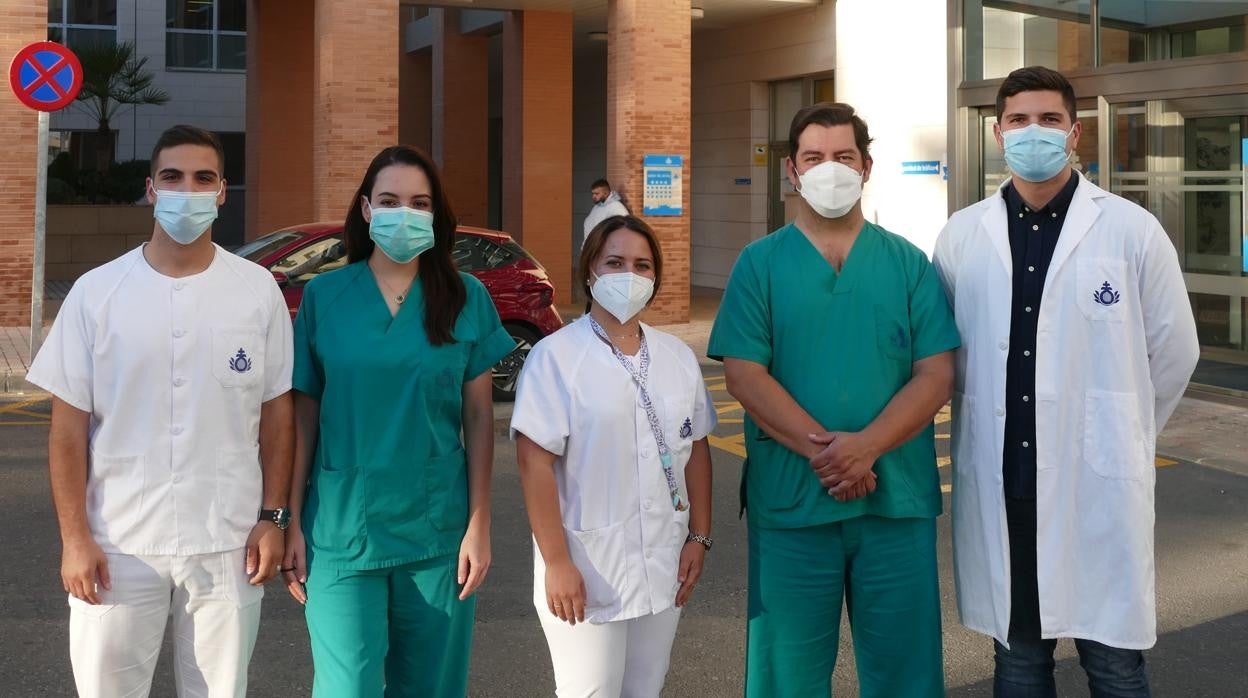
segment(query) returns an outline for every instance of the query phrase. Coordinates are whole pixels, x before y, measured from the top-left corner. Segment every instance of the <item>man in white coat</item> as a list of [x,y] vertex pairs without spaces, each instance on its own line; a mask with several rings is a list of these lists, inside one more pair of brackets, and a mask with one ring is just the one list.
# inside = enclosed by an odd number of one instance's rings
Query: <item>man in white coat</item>
[[583,235],[586,239],[597,225],[608,218],[616,216],[626,216],[630,213],[617,192],[613,191],[608,181],[604,179],[598,179],[591,185],[591,197],[594,204],[584,222],[583,229]]
[[1142,651],[1156,640],[1153,537],[1156,437],[1176,407],[1199,357],[1196,329],[1175,249],[1154,215],[1092,184],[1068,164],[1081,134],[1072,86],[1056,71],[1035,67],[1011,72],[998,91],[996,137],[1014,176],[988,199],[955,213],[937,241],[934,261],[952,305],[963,342],[957,354],[952,451],[954,467],[952,512],[958,607],[964,625],[995,638],[995,696],[1055,696],[1053,653],[1058,637],[1074,638],[1094,698],[1150,696]]

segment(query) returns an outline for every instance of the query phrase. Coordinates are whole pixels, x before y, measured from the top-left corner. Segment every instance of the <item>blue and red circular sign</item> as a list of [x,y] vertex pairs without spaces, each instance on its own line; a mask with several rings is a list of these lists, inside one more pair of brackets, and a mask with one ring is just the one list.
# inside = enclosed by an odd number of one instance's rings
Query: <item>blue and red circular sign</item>
[[52,112],[62,109],[74,101],[82,87],[83,75],[81,64],[74,53],[61,44],[45,41],[31,44],[20,50],[11,63],[9,74],[10,84],[14,93],[23,104],[35,110]]

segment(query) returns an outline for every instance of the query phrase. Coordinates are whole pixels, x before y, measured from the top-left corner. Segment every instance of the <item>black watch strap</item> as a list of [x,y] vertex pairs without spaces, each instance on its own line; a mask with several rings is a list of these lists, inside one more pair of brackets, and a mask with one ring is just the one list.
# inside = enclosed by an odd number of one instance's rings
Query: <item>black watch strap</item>
[[277,525],[279,529],[284,530],[288,528],[290,521],[290,516],[289,509],[285,507],[280,507],[276,509],[261,509],[259,513],[259,521],[268,521]]

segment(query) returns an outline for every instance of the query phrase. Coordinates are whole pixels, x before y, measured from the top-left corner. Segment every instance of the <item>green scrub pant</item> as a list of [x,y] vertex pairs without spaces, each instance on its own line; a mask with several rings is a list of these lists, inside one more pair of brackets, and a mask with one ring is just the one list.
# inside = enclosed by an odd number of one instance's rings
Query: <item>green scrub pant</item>
[[850,520],[798,529],[769,529],[749,525],[749,586],[747,640],[746,697],[753,698],[828,696],[837,656],[843,599],[848,608],[861,697],[866,698],[930,698],[944,696],[940,605],[935,519],[862,516]]
[[367,698],[409,696],[428,698],[461,698],[466,695],[476,595],[462,602],[458,600],[457,555],[449,555],[396,567],[362,571],[317,569],[313,560],[306,586],[308,598],[306,609],[314,666],[313,696],[324,698]]

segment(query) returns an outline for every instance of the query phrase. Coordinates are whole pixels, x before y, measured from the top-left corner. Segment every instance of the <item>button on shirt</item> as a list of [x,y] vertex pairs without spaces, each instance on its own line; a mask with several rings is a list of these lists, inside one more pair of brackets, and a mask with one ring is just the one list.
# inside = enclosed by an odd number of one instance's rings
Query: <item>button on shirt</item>
[[260,405],[290,390],[292,327],[283,297],[269,271],[220,249],[206,271],[178,279],[163,276],[148,265],[141,247],[80,277],[69,294],[26,379],[90,416],[86,514],[92,536],[105,552],[133,555],[194,555],[242,548],[256,521],[262,498],[262,476],[258,450]]
[[1072,172],[1069,180],[1060,192],[1041,210],[1032,210],[1021,198],[1012,184],[1005,187],[1013,268],[1011,327],[1006,382],[1006,417],[1003,459],[1004,490],[1007,497],[1033,500],[1036,495],[1035,351],[1042,297],[1045,280],[1064,221],[1079,180],[1079,174]]
[[[582,575],[587,589],[586,621],[598,623],[635,618],[661,612],[674,606],[679,558],[688,532],[689,511],[675,511],[647,413],[635,382],[607,345],[597,338],[585,317],[539,342],[528,355],[520,380],[511,426],[512,438],[520,433],[556,456],[555,471],[560,509],[570,557]],[[716,414],[694,353],[677,338],[643,325],[651,357],[648,387],[671,457],[671,463],[681,495],[688,496],[684,472],[695,442],[707,436],[716,426]],[[534,605],[545,610],[544,561],[535,546]]]

